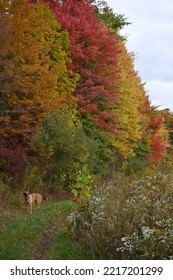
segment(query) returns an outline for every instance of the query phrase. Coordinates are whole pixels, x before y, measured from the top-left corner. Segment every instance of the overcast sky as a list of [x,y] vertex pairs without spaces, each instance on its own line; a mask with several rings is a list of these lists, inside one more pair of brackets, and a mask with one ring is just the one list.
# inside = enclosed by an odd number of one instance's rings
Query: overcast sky
[[148,92],[150,99],[154,105],[160,105],[160,109],[168,108],[173,112],[173,70],[172,72],[173,64],[173,0],[105,0],[108,4],[116,13],[125,15],[131,23],[131,25],[125,27],[122,33],[127,35],[128,40],[126,44],[128,50],[132,51],[136,54],[135,67],[143,81],[145,81],[146,85],[145,87]]

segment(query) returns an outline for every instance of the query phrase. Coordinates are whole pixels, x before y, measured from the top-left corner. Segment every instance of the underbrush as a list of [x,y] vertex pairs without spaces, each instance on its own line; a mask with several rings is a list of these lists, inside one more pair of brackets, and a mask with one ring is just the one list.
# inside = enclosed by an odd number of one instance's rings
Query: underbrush
[[23,191],[20,185],[17,188],[10,180],[6,182],[0,179],[0,211],[9,211],[13,209],[13,210],[15,213],[17,209],[20,209],[17,214],[18,215],[20,211],[22,213],[24,210],[24,202]]
[[92,251],[96,259],[173,259],[173,178],[172,174],[164,175],[158,172],[157,174],[143,177],[141,180],[130,180],[122,175],[117,178],[115,183],[110,183],[103,187],[96,190],[94,195],[79,206],[78,210],[71,214],[69,218],[70,231],[76,239]]

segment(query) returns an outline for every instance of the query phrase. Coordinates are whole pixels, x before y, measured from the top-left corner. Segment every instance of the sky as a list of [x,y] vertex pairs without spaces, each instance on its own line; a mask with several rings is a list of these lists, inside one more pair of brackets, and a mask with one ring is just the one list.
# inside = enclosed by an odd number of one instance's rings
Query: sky
[[161,109],[168,108],[173,111],[173,67],[173,1],[171,0],[106,0],[109,7],[113,9],[115,13],[124,14],[127,19],[131,24],[125,27],[121,33],[122,34],[127,36],[126,48],[135,53],[135,68],[143,81],[146,82],[145,88],[153,105],[159,105]]

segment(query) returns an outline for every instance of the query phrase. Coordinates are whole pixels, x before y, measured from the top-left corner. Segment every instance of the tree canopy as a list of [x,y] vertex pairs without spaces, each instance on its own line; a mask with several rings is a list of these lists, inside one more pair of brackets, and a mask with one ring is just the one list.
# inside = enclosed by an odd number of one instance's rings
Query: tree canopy
[[[0,154],[2,169],[14,174],[18,164],[20,171],[22,161],[30,161],[30,157],[37,155],[32,140],[35,134],[39,136],[39,129],[58,112],[67,110],[71,116],[75,115],[88,142],[94,149],[93,156],[86,164],[91,167],[93,173],[109,173],[109,166],[116,166],[116,162],[123,165],[123,161],[135,160],[139,159],[146,164],[154,164],[159,162],[165,153],[167,142],[167,134],[164,124],[164,119],[159,110],[151,105],[145,86],[134,67],[134,55],[128,52],[124,41],[118,32],[125,25],[129,24],[124,16],[115,13],[105,1],[77,0],[56,1],[50,0],[38,1],[16,0],[12,1],[4,0],[0,2],[0,99],[0,131],[1,135]],[[66,131],[61,125],[62,134]],[[62,141],[67,144],[65,136]],[[81,136],[77,133],[80,142]],[[24,163],[21,169],[25,169]],[[90,163],[94,160],[96,164]],[[73,163],[76,166],[75,159]]]

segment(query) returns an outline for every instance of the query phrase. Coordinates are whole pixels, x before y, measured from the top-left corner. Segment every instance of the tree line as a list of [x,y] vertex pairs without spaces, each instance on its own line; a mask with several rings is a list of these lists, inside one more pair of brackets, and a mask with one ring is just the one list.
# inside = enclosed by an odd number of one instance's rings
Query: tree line
[[77,176],[82,172],[100,177],[111,176],[112,172],[119,170],[134,172],[159,163],[165,154],[168,145],[170,119],[172,115],[168,110],[163,112],[152,106],[144,84],[134,66],[134,55],[126,50],[126,39],[120,35],[120,30],[128,23],[124,15],[115,14],[105,1],[79,0],[44,0],[31,1],[27,0],[0,0],[0,7],[0,138],[0,167],[2,181],[11,178],[14,182],[25,181],[31,184],[67,187],[77,181]]

